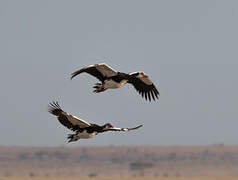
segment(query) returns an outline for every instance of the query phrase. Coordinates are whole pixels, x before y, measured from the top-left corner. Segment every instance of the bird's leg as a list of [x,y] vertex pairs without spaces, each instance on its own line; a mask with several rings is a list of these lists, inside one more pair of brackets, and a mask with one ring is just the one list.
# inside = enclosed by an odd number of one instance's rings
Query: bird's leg
[[103,84],[99,83],[96,83],[94,87],[92,87],[96,89],[92,92],[97,93],[102,92],[106,90],[108,88],[104,88]]
[[68,143],[76,141],[81,138],[77,137],[77,134],[68,134],[67,140],[68,138]]
[[106,88],[102,87],[100,87],[98,88],[93,91],[94,93],[98,93],[102,92],[106,90]]

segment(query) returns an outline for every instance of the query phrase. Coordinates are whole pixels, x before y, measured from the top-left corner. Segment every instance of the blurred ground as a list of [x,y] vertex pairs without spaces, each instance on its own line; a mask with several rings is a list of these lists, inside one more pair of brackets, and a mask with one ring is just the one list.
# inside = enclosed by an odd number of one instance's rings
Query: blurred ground
[[214,146],[180,147],[175,146],[167,147],[0,147],[0,177],[12,178],[15,177],[25,177],[36,178],[40,177],[49,178],[53,177],[98,178],[106,177],[119,178],[167,178],[174,177],[178,178],[185,177],[215,177],[219,178],[228,177],[238,177],[238,146],[212,145]]
[[79,180],[77,179],[84,180],[146,180],[144,179],[149,180],[237,180],[238,178],[232,177],[225,177],[221,178],[215,177],[183,177],[178,178],[174,177],[166,178],[159,177],[161,178],[122,178],[124,179],[118,178],[119,179],[113,178],[57,178],[59,177],[55,178],[54,177],[50,178],[43,178],[45,177],[39,178],[20,178],[17,177],[13,178],[0,178],[0,180],[26,180],[30,179],[39,180]]

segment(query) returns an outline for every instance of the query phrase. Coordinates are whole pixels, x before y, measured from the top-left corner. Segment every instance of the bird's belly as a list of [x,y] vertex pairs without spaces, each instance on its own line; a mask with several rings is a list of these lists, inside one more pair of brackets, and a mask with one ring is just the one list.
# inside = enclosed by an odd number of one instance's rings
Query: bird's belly
[[119,88],[127,83],[127,80],[123,80],[119,83],[112,80],[106,80],[104,86],[104,88],[111,89]]
[[96,135],[97,135],[97,132],[89,133],[85,131],[82,132],[77,134],[77,137],[81,139],[86,139],[91,138]]

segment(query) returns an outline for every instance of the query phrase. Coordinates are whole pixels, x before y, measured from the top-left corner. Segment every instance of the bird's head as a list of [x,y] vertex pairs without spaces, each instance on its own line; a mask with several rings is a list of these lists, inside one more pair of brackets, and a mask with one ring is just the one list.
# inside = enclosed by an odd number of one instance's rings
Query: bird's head
[[143,72],[133,72],[135,73],[130,73],[131,76],[134,76],[138,78],[148,78],[148,75]]
[[143,72],[140,72],[139,75],[139,77],[146,78],[148,78],[148,75]]

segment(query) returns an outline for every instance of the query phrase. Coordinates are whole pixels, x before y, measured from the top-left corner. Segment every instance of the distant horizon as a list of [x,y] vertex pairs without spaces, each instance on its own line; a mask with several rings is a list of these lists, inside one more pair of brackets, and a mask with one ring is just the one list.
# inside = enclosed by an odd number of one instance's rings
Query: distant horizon
[[1,165],[0,177],[42,177],[46,179],[54,177],[75,177],[79,178],[88,177],[95,177],[99,178],[104,177],[113,178],[117,177],[124,178],[140,177],[144,179],[148,179],[148,177],[157,177],[157,179],[161,177],[177,177],[199,177],[200,180],[203,177],[237,177],[237,168],[238,160],[237,158],[238,146],[235,147],[117,147],[94,148],[90,147],[86,148],[66,148],[62,147],[54,148],[20,148],[16,147],[8,148],[0,147],[0,159],[2,166]]
[[237,147],[238,145],[238,144],[229,145],[223,144],[212,144],[210,145],[101,145],[103,146],[97,145],[92,145],[82,146],[78,145],[72,146],[63,145],[55,146],[30,146],[12,145],[0,145],[0,147],[13,147],[32,148],[58,148],[62,147],[67,148],[81,148],[79,147],[86,148],[91,148],[95,147],[96,148],[113,147]]

